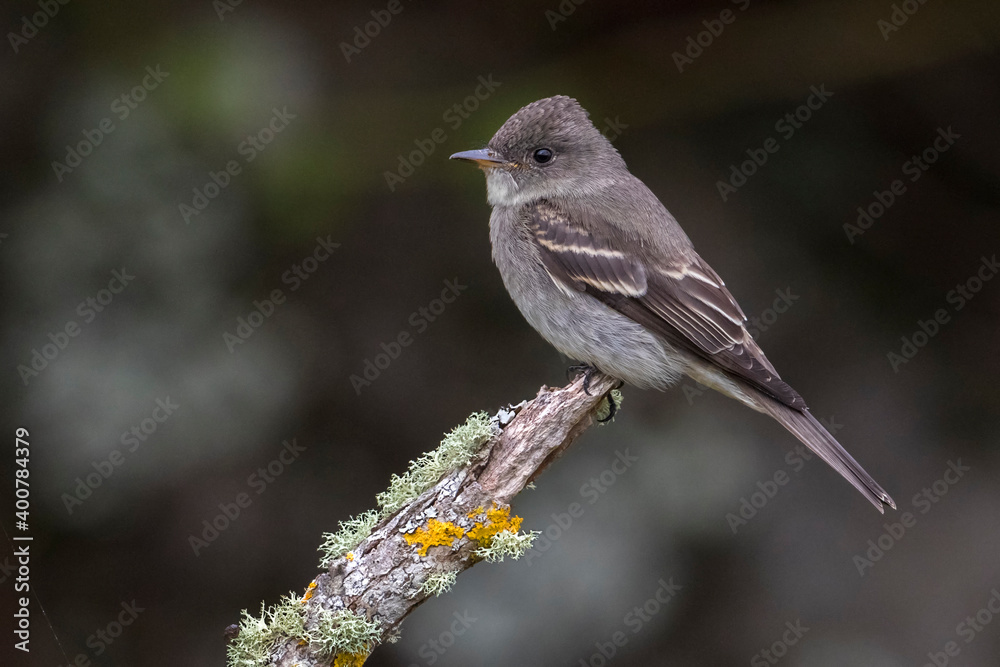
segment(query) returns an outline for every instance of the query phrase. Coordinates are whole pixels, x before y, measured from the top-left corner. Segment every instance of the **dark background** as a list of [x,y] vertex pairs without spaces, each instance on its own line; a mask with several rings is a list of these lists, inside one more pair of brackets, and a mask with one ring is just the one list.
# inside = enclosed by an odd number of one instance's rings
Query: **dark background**
[[[951,664],[998,665],[1000,618],[970,636],[957,626],[984,608],[1000,583],[998,324],[1000,280],[990,281],[959,311],[947,296],[1000,250],[999,7],[990,1],[926,2],[886,39],[878,25],[894,12],[890,2],[641,3],[588,0],[552,27],[552,3],[409,2],[349,63],[341,47],[387,3],[243,2],[221,16],[209,0],[177,3],[68,3],[15,52],[7,36],[0,65],[0,251],[3,279],[3,529],[13,535],[13,429],[31,431],[31,583],[48,616],[33,602],[31,655],[14,654],[10,632],[14,579],[9,540],[0,555],[4,646],[19,664],[64,665],[81,653],[97,665],[222,665],[225,626],[316,576],[320,534],[371,506],[390,478],[472,412],[532,397],[543,383],[561,384],[568,364],[521,320],[491,263],[483,177],[448,154],[480,146],[520,106],[555,93],[577,97],[600,128],[612,119],[622,130],[614,141],[631,168],[668,206],[750,315],[767,318],[758,338],[774,365],[900,505],[881,518],[845,481],[815,459],[796,473],[784,457],[798,443],[773,422],[689,381],[665,394],[626,389],[622,413],[610,427],[592,429],[514,505],[525,526],[557,537],[528,560],[476,567],[405,622],[400,643],[375,650],[370,665],[598,665],[595,645],[626,629],[628,642],[612,659],[620,665],[769,664],[755,653],[781,640],[788,622],[810,628],[781,659],[781,665],[921,665],[952,640],[961,651]],[[781,148],[725,202],[716,184],[770,136]],[[188,224],[178,209],[233,158],[243,170]],[[403,330],[415,341],[357,394],[349,379]],[[287,299],[231,354],[223,338],[276,288]],[[196,556],[188,540],[242,492],[253,503]],[[726,518],[780,470],[791,479],[734,535]],[[633,634],[623,618],[672,576],[682,592]],[[729,7],[736,18],[680,73],[672,56]],[[863,234],[850,239],[844,229],[897,178],[907,189]],[[949,318],[911,360],[894,369],[887,358],[941,308]],[[941,127],[961,136],[915,183],[901,169],[931,144]],[[58,176],[52,167],[106,117],[116,126],[77,167]],[[446,138],[392,191],[384,176],[438,127]],[[315,250],[318,236],[341,245],[296,291],[281,276]],[[285,108],[296,117],[248,164],[237,147]],[[136,278],[88,323],[76,310],[123,268]],[[100,656],[87,639],[133,601],[144,610]],[[447,278],[468,288],[419,334],[408,318],[439,295]],[[854,560],[906,513],[916,520],[861,577]],[[167,397],[180,407],[132,452],[120,440]],[[71,319],[81,330],[36,377],[19,372]],[[789,139],[774,124],[808,100],[812,85],[834,93]],[[591,504],[580,488],[626,451],[638,460]],[[168,74],[124,120],[111,105],[156,66]],[[258,494],[248,479],[293,440],[305,450]],[[70,513],[64,498],[116,450],[122,463]],[[501,84],[457,128],[443,114],[475,93],[481,76]],[[3,32],[17,31],[39,5],[19,0],[5,6]],[[798,297],[776,320],[768,314],[779,289]],[[563,531],[553,519],[575,501],[585,512]],[[935,482],[948,493],[932,504],[913,497]],[[953,486],[941,481],[951,460],[969,468]],[[455,612],[468,620],[461,637],[449,635]]]

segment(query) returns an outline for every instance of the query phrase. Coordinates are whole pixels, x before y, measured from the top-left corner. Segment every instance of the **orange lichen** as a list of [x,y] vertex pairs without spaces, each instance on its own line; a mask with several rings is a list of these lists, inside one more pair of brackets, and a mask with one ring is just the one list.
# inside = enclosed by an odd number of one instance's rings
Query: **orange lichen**
[[366,660],[369,654],[365,653],[340,653],[336,655],[331,667],[361,667]]
[[314,595],[314,590],[317,586],[317,582],[313,581],[308,586],[303,598],[299,601],[304,604]]
[[353,553],[348,551],[345,555],[346,560],[351,561],[353,561],[355,557]]
[[455,540],[462,538],[465,533],[464,529],[457,525],[450,522],[442,522],[433,518],[429,520],[426,528],[419,528],[412,534],[403,535],[406,542],[411,545],[418,543],[422,545],[419,550],[419,556],[426,556],[428,549],[432,546],[451,546]]
[[[510,517],[510,506],[501,508],[494,502],[492,509],[485,511],[486,517],[486,522],[476,522],[473,528],[468,531],[467,535],[478,542],[483,546],[488,546],[493,536],[505,530],[515,533],[519,531],[523,518],[516,516]],[[483,513],[481,508],[476,508],[481,510],[470,517]]]

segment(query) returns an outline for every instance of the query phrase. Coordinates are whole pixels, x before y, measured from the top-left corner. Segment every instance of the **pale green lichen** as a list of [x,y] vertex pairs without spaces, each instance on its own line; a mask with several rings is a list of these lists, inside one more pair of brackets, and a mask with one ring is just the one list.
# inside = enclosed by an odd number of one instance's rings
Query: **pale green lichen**
[[381,629],[378,623],[348,609],[342,609],[334,612],[320,608],[317,615],[317,622],[314,628],[306,631],[305,640],[316,648],[321,657],[328,658],[338,653],[354,654],[369,653],[381,634]]
[[497,428],[490,417],[483,411],[471,415],[465,423],[455,428],[443,438],[438,448],[411,462],[408,470],[403,476],[392,475],[388,489],[377,496],[378,509],[368,511],[339,525],[337,533],[323,533],[323,542],[318,549],[322,552],[320,567],[327,568],[336,560],[356,548],[370,533],[379,520],[395,512],[438,482],[443,475],[469,463],[480,447],[496,433]]
[[[314,646],[328,658],[356,661],[361,655],[367,655],[379,639],[382,630],[377,622],[345,609],[334,612],[320,609],[314,629],[306,630],[303,600],[294,594],[269,609],[262,605],[260,619],[243,610],[238,635],[227,648],[229,667],[261,667],[267,664],[276,642],[284,638],[295,638]],[[481,412],[474,414],[444,437],[438,448],[411,462],[408,470],[403,476],[393,475],[388,489],[376,497],[378,507],[339,523],[337,532],[323,534],[321,567],[329,567],[334,560],[345,556],[352,561],[351,552],[369,535],[379,521],[393,513],[437,483],[444,474],[470,463],[483,444],[500,431],[488,414]],[[521,549],[505,545],[507,539],[501,533],[493,537],[487,560],[502,559],[504,554],[520,556],[531,544]],[[445,592],[455,582],[455,572],[430,576],[424,584],[435,595]],[[514,536],[514,544],[530,536]]]
[[536,537],[541,534],[540,531],[532,531],[525,533],[520,533],[504,530],[490,537],[489,545],[475,550],[474,555],[487,561],[493,563],[499,562],[508,557],[516,560],[523,556],[530,548]]
[[303,600],[293,593],[282,598],[278,604],[270,608],[261,607],[261,614],[258,618],[243,610],[238,634],[227,648],[228,666],[233,667],[263,667],[270,663],[271,653],[277,641],[285,639],[295,639],[315,646],[317,651],[325,658],[340,654],[367,655],[378,640],[381,631],[378,623],[347,609],[343,609],[333,612],[323,609],[317,610],[316,625],[310,630],[305,629],[305,608],[302,604]]
[[228,664],[232,667],[262,667],[270,662],[270,652],[278,639],[285,637],[305,637],[304,613],[298,597],[293,593],[284,598],[276,605],[266,609],[262,603],[260,619],[243,610],[238,634],[227,647]]
[[451,589],[457,579],[457,573],[453,571],[436,572],[429,575],[421,586],[421,591],[429,595],[439,596]]
[[438,482],[442,475],[469,463],[479,448],[495,433],[491,418],[483,411],[470,416],[464,424],[455,428],[443,438],[438,448],[411,462],[408,471],[402,476],[392,475],[389,488],[385,492],[378,494],[377,501],[384,517],[391,514]]
[[370,535],[371,531],[381,518],[376,510],[368,510],[360,515],[339,523],[339,530],[335,533],[325,533],[321,536],[325,539],[318,549],[324,554],[319,566],[326,568],[335,560],[351,551],[364,539]]

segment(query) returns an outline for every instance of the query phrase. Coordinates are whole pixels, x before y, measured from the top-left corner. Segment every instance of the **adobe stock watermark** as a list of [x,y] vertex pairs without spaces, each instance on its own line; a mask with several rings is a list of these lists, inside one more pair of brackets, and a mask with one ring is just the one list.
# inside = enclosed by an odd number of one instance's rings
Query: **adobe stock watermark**
[[[897,199],[907,192],[907,184],[901,179],[894,179],[886,191],[875,190],[873,194],[874,200],[865,206],[858,206],[857,211],[858,215],[854,224],[844,223],[843,228],[849,242],[853,245],[856,237],[861,236],[866,231],[893,206]],[[949,125],[947,129],[937,128],[937,135],[931,144],[918,155],[914,155],[902,165],[901,170],[904,176],[908,176],[910,182],[915,182],[947,151],[962,137]]]
[[86,638],[85,645],[92,650],[88,653],[78,653],[67,667],[88,667],[92,665],[91,657],[96,658],[102,656],[115,641],[124,633],[125,629],[133,624],[145,608],[139,606],[134,598],[131,602],[122,601],[120,605],[121,609],[117,614],[114,619],[104,626],[97,629]]
[[[237,347],[247,342],[260,327],[275,313],[277,306],[286,303],[287,294],[280,288],[273,288],[265,298],[253,301],[253,308],[245,317],[241,315],[236,318],[236,326],[232,333],[228,330],[222,333],[223,341],[231,354],[235,352]],[[289,286],[289,293],[298,291],[320,267],[341,245],[331,241],[331,234],[326,237],[317,237],[317,243],[312,252],[281,274],[281,283]]]
[[410,346],[415,340],[414,336],[421,334],[446,310],[448,305],[454,302],[469,286],[459,283],[457,277],[453,279],[446,279],[439,298],[435,298],[426,305],[411,313],[407,320],[410,328],[402,330],[387,343],[381,341],[380,346],[381,351],[371,358],[363,359],[361,374],[352,374],[349,379],[356,395],[360,395],[362,387],[369,387],[402,353],[403,349]]
[[[854,555],[852,561],[861,577],[886,555],[917,523],[917,516],[910,511],[900,513],[898,522],[883,523],[884,532],[876,538],[868,540],[866,549],[863,553]],[[962,465],[960,457],[954,461],[947,461],[947,467],[941,477],[922,489],[911,498],[912,508],[925,516],[972,468]]]
[[37,4],[40,10],[29,16],[23,15],[19,32],[9,32],[7,36],[13,52],[18,55],[20,47],[26,44],[37,35],[39,31],[47,25],[50,19],[54,18],[60,12],[60,6],[68,4],[70,0],[40,0]]
[[[195,556],[200,556],[200,553],[212,543],[240,517],[244,510],[252,505],[255,497],[246,492],[239,492],[231,502],[222,502],[217,505],[219,512],[212,517],[201,522],[201,531],[197,534],[189,534],[187,541]],[[249,475],[246,480],[246,485],[258,496],[264,493],[291,464],[297,461],[306,448],[297,444],[296,438],[292,438],[290,442],[286,439],[282,443],[282,448],[275,458]]]
[[228,161],[220,171],[210,171],[208,175],[209,179],[203,186],[192,188],[193,196],[190,205],[183,202],[178,204],[180,214],[186,225],[190,223],[192,218],[201,214],[209,205],[242,171],[243,166],[253,161],[298,115],[287,112],[287,106],[280,110],[273,108],[271,117],[265,126],[253,135],[249,135],[237,146],[236,151],[243,159],[243,164],[234,158]]
[[883,37],[884,41],[888,41],[891,35],[899,30],[920,8],[928,0],[904,0],[900,3],[894,3],[890,6],[892,10],[889,16],[888,20],[881,18],[875,23]]
[[[425,642],[419,647],[417,652],[427,666],[434,665],[455,643],[458,637],[462,637],[478,619],[471,616],[467,610],[461,613],[453,612],[454,620],[447,629],[443,631],[436,637]],[[409,667],[421,667],[415,663],[410,663]]]
[[244,0],[213,0],[212,6],[215,11],[220,22],[224,22],[226,15],[235,12],[236,8],[242,4]]
[[121,449],[114,449],[103,459],[90,462],[94,471],[75,479],[75,485],[71,493],[65,492],[60,495],[68,515],[72,515],[75,509],[79,507],[125,463],[128,455],[133,454],[151,437],[158,431],[161,425],[181,407],[179,403],[175,403],[167,395],[163,399],[157,398],[154,407],[149,415],[120,435]]
[[942,326],[950,322],[953,314],[963,309],[997,273],[1000,267],[995,253],[989,258],[982,256],[979,265],[973,275],[957,285],[945,295],[946,304],[951,307],[951,313],[947,306],[936,309],[928,320],[917,319],[917,329],[910,335],[901,337],[901,346],[898,351],[893,350],[887,353],[887,359],[894,373],[898,373],[901,366],[907,363],[938,334]]
[[113,270],[106,288],[100,290],[93,296],[88,297],[78,305],[75,312],[82,320],[82,324],[74,319],[69,319],[61,329],[47,335],[50,342],[43,344],[39,351],[38,347],[32,348],[29,361],[25,364],[18,364],[17,370],[25,386],[55,361],[68,346],[72,339],[80,334],[84,326],[93,322],[97,316],[109,307],[117,295],[122,293],[135,277],[124,268]]
[[612,143],[620,137],[624,130],[630,126],[620,121],[620,116],[616,115],[614,119],[606,116],[604,120],[604,125],[600,131],[607,140]]
[[[981,608],[958,623],[954,632],[967,645],[973,642],[1000,613],[1000,590],[995,587],[991,589],[989,597]],[[960,655],[962,646],[955,640],[949,640],[942,647],[940,651],[931,651],[927,653],[928,660],[921,667],[945,667],[953,661],[951,659]]]
[[776,296],[772,303],[771,307],[765,309],[758,314],[748,318],[747,331],[754,338],[767,331],[777,320],[779,315],[786,313],[790,308],[801,297],[792,293],[790,287],[775,290]]
[[631,632],[631,636],[637,635],[682,589],[681,585],[674,583],[672,577],[665,581],[661,578],[657,581],[659,585],[651,597],[642,604],[636,606],[625,614],[622,621],[623,629],[615,631],[606,641],[595,642],[596,651],[586,658],[581,658],[578,663],[580,667],[604,667],[616,656],[620,649],[627,645],[631,637],[626,633],[626,629]]
[[[726,180],[718,180],[716,185],[723,203],[741,187],[747,183],[749,178],[767,163],[771,156],[779,151],[781,146],[775,137],[769,136],[762,144],[761,148],[750,148],[745,151],[749,158],[738,165],[734,164],[730,165],[730,177]],[[822,108],[834,93],[827,90],[824,83],[818,87],[810,86],[811,93],[804,103],[787,113],[776,122],[774,127],[784,141],[790,140],[800,128],[813,117],[814,112]]]
[[780,638],[771,644],[768,648],[762,649],[750,659],[751,667],[766,667],[777,664],[782,658],[788,654],[789,648],[798,644],[809,628],[802,625],[798,618],[794,623],[786,620],[785,629]]
[[[13,554],[18,561],[17,575],[14,586],[15,591],[24,595],[15,598],[17,610],[12,614],[14,628],[13,633],[17,641],[13,643],[16,649],[26,653],[30,653],[31,624],[30,599],[29,594],[31,590],[31,562],[30,543],[23,543],[13,549]],[[17,536],[22,540],[25,536]]]
[[559,24],[567,20],[576,10],[580,6],[586,2],[586,0],[562,0],[555,10],[551,9],[546,10],[544,15],[549,24],[552,31],[556,30]]
[[[771,307],[765,309],[757,315],[748,318],[747,330],[754,339],[770,329],[777,320],[780,315],[786,313],[790,308],[801,296],[792,293],[790,287],[775,290],[776,296]],[[695,398],[710,390],[694,381],[685,381],[680,387],[689,405],[693,405]]]
[[377,37],[381,34],[382,30],[388,27],[394,16],[401,14],[404,8],[401,0],[390,0],[384,9],[375,9],[369,10],[373,20],[367,22],[362,25],[355,25],[353,32],[353,38],[351,42],[340,41],[339,47],[347,63],[351,62],[352,57],[359,55]]
[[[694,35],[690,35],[686,38],[684,52],[676,51],[672,52],[672,58],[680,73],[683,73],[685,67],[693,64],[723,33],[727,25],[732,25],[738,16],[732,9],[726,8],[721,11],[718,18],[701,21],[705,29]],[[746,10],[751,4],[750,0],[731,0],[731,4],[736,4],[741,12]]]
[[[541,531],[526,554],[526,562],[530,566],[533,560],[548,552],[552,547],[586,512],[586,507],[578,502],[571,502],[565,512],[551,514],[553,522]],[[613,462],[598,474],[593,476],[580,487],[579,494],[581,498],[587,500],[587,505],[594,505],[606,494],[610,487],[638,461],[638,457],[631,455],[628,448],[623,451],[616,451]]]
[[[397,186],[405,182],[426,159],[434,153],[437,147],[447,141],[448,135],[444,128],[439,126],[433,129],[425,139],[414,139],[416,149],[411,151],[405,156],[401,154],[397,156],[398,164],[395,171],[385,170],[383,175],[390,192],[394,192]],[[481,75],[477,77],[479,84],[469,96],[447,108],[442,115],[442,119],[452,131],[458,130],[471,114],[479,109],[481,104],[490,98],[503,83],[494,80],[490,73],[485,78]]]
[[[784,459],[787,469],[779,468],[770,477],[756,482],[754,491],[741,497],[738,507],[724,516],[734,535],[754,518],[770,503],[795,475],[799,474],[807,462],[814,458],[815,454],[804,445],[797,443],[792,450],[787,453]],[[836,423],[835,418],[819,418],[820,423],[833,435],[843,429],[843,425]]]
[[12,576],[17,573],[18,568],[16,564],[12,562],[10,556],[5,556],[2,562],[0,562],[0,584],[4,584]]
[[[116,128],[115,122],[110,115],[100,120],[94,129],[82,129],[83,139],[74,145],[67,145],[64,162],[53,161],[51,165],[58,182],[62,183],[64,177],[82,164],[84,159],[93,153]],[[120,122],[126,120],[130,115],[171,73],[162,71],[159,64],[154,67],[147,66],[145,70],[146,74],[139,84],[114,99],[109,106],[111,112]]]

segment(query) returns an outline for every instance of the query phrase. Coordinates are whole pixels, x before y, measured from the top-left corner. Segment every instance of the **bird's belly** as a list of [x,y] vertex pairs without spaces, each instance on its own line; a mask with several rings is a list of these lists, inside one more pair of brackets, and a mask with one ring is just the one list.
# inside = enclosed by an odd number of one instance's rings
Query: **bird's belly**
[[543,267],[538,266],[534,276],[516,272],[503,276],[506,286],[518,308],[532,327],[547,341],[570,358],[589,364],[610,375],[635,386],[664,388],[676,382],[685,371],[688,363],[668,343],[638,324],[583,292],[568,293],[555,284]]

